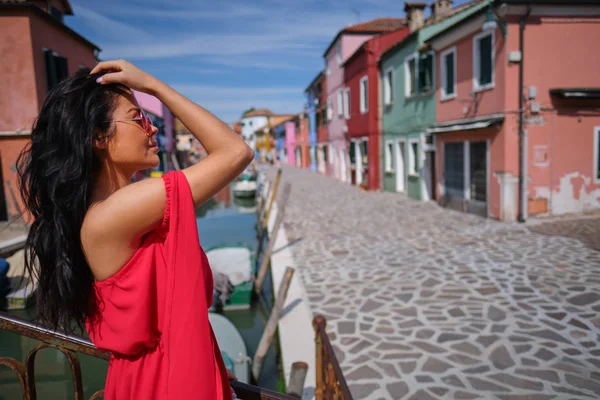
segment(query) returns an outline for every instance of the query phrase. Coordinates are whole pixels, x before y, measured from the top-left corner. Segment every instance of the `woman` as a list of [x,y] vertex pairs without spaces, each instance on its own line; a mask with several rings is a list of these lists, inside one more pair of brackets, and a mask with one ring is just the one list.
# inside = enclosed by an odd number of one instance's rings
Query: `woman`
[[[162,82],[125,61],[100,62],[91,72],[82,72],[62,82],[48,94],[32,131],[30,147],[22,154],[18,162],[22,196],[33,221],[26,245],[26,269],[38,278],[37,304],[41,321],[55,329],[70,330],[74,323],[82,327],[84,321],[91,339],[97,347],[111,351],[104,399],[230,399],[232,395],[227,373],[206,313],[212,298],[212,277],[206,256],[200,247],[195,221],[194,206],[202,204],[236,177],[252,160],[253,152],[227,125]],[[174,113],[207,150],[208,157],[183,171],[167,173],[160,179],[149,179],[130,184],[134,172],[158,165],[156,129],[140,109],[131,89],[154,95]]]

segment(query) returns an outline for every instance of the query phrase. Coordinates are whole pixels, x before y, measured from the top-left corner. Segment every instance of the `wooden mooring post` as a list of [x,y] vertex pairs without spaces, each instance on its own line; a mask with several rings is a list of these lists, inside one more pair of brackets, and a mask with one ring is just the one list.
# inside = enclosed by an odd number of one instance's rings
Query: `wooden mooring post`
[[287,394],[294,397],[301,398],[303,394],[305,381],[307,375],[308,369],[308,364],[305,362],[299,361],[293,363],[291,372],[289,382],[286,389]]
[[[255,292],[261,294],[262,288],[266,275],[270,261],[271,256],[279,230],[284,218],[285,210],[291,191],[291,184],[287,183],[284,187],[281,200],[277,211],[277,215],[273,229],[269,239],[267,247],[262,259],[262,263],[258,272],[255,284]],[[257,255],[257,261],[262,249],[262,243],[259,241]]]
[[256,229],[258,229],[259,221],[263,221],[259,218],[261,217],[267,200],[271,189],[271,183],[270,181],[266,181],[264,185],[263,190],[258,196],[257,203],[257,209],[256,214],[257,220],[256,225]]
[[281,180],[282,170],[279,168],[276,177],[273,184],[270,197],[268,198],[268,202],[265,213],[257,227],[258,228],[257,233],[259,239],[264,239],[264,235],[266,232],[272,207],[276,199],[279,186]]
[[253,379],[258,380],[260,376],[262,367],[264,360],[273,340],[281,313],[294,272],[293,268],[288,266],[286,269],[285,274],[279,288],[277,297],[266,326],[253,359],[252,366]]

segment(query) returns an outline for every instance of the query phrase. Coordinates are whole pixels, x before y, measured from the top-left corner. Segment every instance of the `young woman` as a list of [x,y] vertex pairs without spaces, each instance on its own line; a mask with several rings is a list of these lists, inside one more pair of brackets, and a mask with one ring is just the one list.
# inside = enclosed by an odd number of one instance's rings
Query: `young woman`
[[[206,256],[200,246],[195,220],[195,205],[200,205],[233,180],[252,160],[253,152],[227,125],[162,82],[125,61],[100,62],[92,71],[81,72],[63,81],[47,95],[31,134],[31,146],[22,153],[18,163],[22,197],[33,220],[26,245],[26,268],[38,278],[37,302],[40,320],[54,329],[70,330],[74,324],[84,325],[96,347],[111,351],[104,399],[231,399],[232,395],[227,372],[208,319],[208,308],[212,299],[212,276]],[[160,178],[130,183],[134,172],[158,165],[156,129],[140,108],[130,89],[154,95],[173,112],[209,152],[205,159],[183,171],[171,172]]]

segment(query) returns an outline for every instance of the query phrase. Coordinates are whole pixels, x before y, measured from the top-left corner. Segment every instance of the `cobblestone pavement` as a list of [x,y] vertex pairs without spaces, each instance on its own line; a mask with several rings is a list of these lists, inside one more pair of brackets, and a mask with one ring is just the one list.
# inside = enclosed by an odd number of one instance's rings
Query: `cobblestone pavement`
[[563,236],[572,237],[580,240],[593,249],[600,251],[600,215],[595,212],[593,216],[561,218],[551,221],[545,222],[540,221],[529,227],[532,231],[543,234],[557,236]]
[[440,208],[436,204],[413,201],[399,194],[362,192],[356,188],[307,171],[284,166],[283,180],[292,183],[293,188],[285,219],[285,226],[297,269],[304,282],[312,311],[326,316],[330,336],[355,399],[579,399],[600,398],[600,253],[571,238],[537,234],[518,224],[506,224]]

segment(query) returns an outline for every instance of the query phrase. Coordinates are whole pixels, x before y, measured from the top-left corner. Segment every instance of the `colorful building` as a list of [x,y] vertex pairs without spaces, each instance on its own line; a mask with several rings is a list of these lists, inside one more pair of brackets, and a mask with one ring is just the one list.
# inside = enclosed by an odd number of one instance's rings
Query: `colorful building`
[[442,205],[507,221],[518,219],[523,221],[531,214],[559,214],[584,211],[600,207],[600,75],[597,70],[600,60],[600,53],[589,48],[592,38],[600,37],[600,4],[596,2],[546,1],[527,2],[512,0],[496,1],[428,40],[438,56],[437,124],[428,131],[434,134],[437,152],[436,198]]
[[345,120],[343,116],[343,95],[344,77],[343,64],[363,43],[376,35],[398,29],[403,23],[403,19],[393,18],[382,18],[344,28],[338,33],[324,53],[326,67],[325,71],[326,79],[328,131],[328,161],[331,166],[333,176],[345,182],[349,182],[350,174],[347,144],[347,130]]
[[349,140],[348,153],[351,170],[351,184],[363,185],[370,190],[377,190],[381,188],[381,170],[380,165],[381,143],[379,95],[380,88],[378,62],[382,53],[406,37],[410,31],[405,23],[401,28],[374,37],[366,42],[344,63],[343,116],[346,120],[347,131]]
[[295,150],[296,166],[300,168],[310,168],[309,147],[309,126],[307,113],[303,112],[293,118],[296,132],[295,134],[296,138],[295,140],[296,144]]
[[[246,142],[255,152],[255,156],[258,160],[260,151],[257,147],[256,139],[256,132],[263,132],[264,129],[269,129],[269,118],[274,116],[274,113],[267,109],[251,109],[251,110],[243,114],[241,119],[242,127],[242,137]],[[266,153],[270,152],[270,144],[265,144],[264,152]],[[269,139],[266,143],[270,143]]]
[[435,148],[432,135],[426,131],[436,122],[436,101],[435,52],[425,43],[431,37],[486,7],[486,1],[476,0],[454,8],[450,0],[435,0],[431,7],[431,17],[424,19],[426,3],[407,2],[405,7],[410,33],[407,37],[382,55],[380,66],[380,77],[383,89],[380,98],[382,106],[382,130],[383,148],[381,165],[383,166],[383,190],[404,193],[415,199],[428,200],[436,198],[435,189]]
[[305,91],[306,101],[306,108],[308,113],[308,117],[310,166],[311,171],[316,172],[324,172],[323,159],[324,147],[327,142],[327,107],[325,87],[326,83],[324,74],[322,70],[309,85]]
[[[321,71],[315,78],[308,87],[305,92],[307,97],[307,108],[309,115],[309,133],[311,150],[311,170],[324,174],[328,173],[327,168],[328,128],[327,130],[328,121],[327,114],[328,110],[326,84],[326,79],[324,71]],[[314,150],[315,156],[312,156]]]
[[48,91],[65,78],[83,67],[92,68],[96,64],[99,47],[89,41],[63,23],[64,15],[73,15],[72,7],[67,0],[34,1],[25,2],[0,0],[0,40],[2,44],[2,55],[0,61],[0,151],[1,179],[3,183],[0,187],[0,220],[6,220],[19,215],[23,207],[20,199],[16,173],[16,163],[18,155],[30,140],[31,128]]

